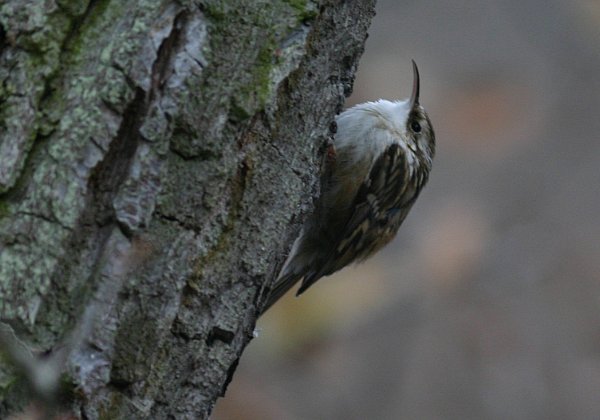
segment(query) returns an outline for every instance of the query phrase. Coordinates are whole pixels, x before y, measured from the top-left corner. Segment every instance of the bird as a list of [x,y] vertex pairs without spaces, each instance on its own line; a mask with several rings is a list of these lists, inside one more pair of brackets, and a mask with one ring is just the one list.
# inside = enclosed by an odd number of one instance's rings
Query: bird
[[301,283],[295,295],[300,295],[321,278],[332,274],[353,262],[361,262],[373,255],[392,240],[428,180],[435,152],[435,135],[429,116],[419,102],[420,80],[417,64],[412,60],[413,84],[410,99],[398,101],[391,101],[383,99],[357,104],[338,115],[335,120],[337,128],[334,135],[332,149],[328,151],[321,187],[321,194],[315,203],[313,212],[308,216],[276,280],[267,293],[259,314],[264,313],[290,289],[297,283]]

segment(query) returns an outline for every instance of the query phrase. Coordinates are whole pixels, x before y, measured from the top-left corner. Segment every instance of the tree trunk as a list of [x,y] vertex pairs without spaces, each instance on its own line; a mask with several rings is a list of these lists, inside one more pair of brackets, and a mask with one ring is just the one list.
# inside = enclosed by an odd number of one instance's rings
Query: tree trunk
[[243,350],[252,337],[259,306],[316,195],[324,146],[331,135],[333,119],[348,95],[376,0],[279,0],[129,1],[91,0],[4,0],[0,5],[0,334],[4,356],[0,369],[1,418],[32,405],[47,410],[60,399],[77,418],[207,418],[217,398],[224,392]]

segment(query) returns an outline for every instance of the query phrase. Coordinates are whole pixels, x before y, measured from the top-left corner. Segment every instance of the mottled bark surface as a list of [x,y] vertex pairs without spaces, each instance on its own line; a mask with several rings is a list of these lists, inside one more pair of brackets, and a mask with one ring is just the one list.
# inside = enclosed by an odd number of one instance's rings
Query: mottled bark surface
[[[0,313],[2,330],[23,348],[47,359],[64,352],[63,387],[71,390],[67,402],[77,416],[88,418],[206,418],[228,381],[246,344],[253,336],[257,306],[280,265],[318,189],[319,167],[332,120],[349,91],[374,7],[374,0],[324,1],[211,1],[9,0],[0,4]],[[0,367],[0,418],[26,405],[39,387],[28,385],[7,356]]]

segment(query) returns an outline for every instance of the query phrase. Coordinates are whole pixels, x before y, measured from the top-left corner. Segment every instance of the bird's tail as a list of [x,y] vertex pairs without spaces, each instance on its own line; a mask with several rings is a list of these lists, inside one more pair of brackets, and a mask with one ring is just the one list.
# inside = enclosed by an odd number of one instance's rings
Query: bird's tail
[[273,287],[270,291],[265,302],[260,311],[259,316],[265,313],[269,308],[289,291],[303,276],[300,274],[294,272],[290,272],[284,274],[277,279]]

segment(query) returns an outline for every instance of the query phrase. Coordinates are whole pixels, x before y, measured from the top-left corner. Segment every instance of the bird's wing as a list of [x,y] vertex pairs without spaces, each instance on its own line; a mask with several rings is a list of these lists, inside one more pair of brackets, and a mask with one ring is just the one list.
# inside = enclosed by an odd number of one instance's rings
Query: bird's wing
[[409,181],[411,176],[404,150],[397,144],[391,144],[374,163],[358,190],[353,203],[353,212],[345,226],[339,234],[337,244],[331,251],[321,267],[315,267],[305,275],[297,294],[301,294],[322,276],[329,275],[354,261],[366,258],[391,240],[415,199],[418,191]]

